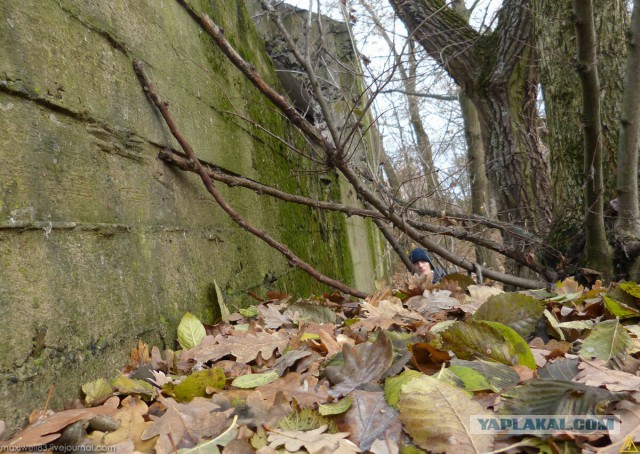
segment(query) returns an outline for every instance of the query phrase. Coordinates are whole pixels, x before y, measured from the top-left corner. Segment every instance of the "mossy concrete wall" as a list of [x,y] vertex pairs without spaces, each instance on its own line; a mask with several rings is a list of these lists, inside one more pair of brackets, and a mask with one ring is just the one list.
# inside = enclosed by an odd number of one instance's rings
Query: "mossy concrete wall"
[[[33,408],[43,408],[49,386],[56,385],[50,407],[61,409],[62,402],[77,397],[82,383],[109,374],[124,363],[136,338],[173,348],[177,323],[185,311],[191,311],[210,323],[216,319],[214,280],[221,286],[230,307],[251,304],[245,292],[279,288],[301,296],[328,290],[288,265],[280,255],[232,223],[208,195],[196,176],[171,169],[155,157],[162,147],[179,148],[141,89],[131,67],[132,58],[142,59],[179,125],[203,160],[283,189],[338,201],[346,196],[335,174],[318,179],[307,178],[305,163],[277,141],[255,129],[229,111],[249,117],[293,141],[298,140],[291,129],[226,59],[176,0],[4,0],[0,2],[0,300],[2,341],[0,345],[0,416],[13,430]],[[376,271],[377,239],[368,224],[349,225],[341,216],[278,202],[242,189],[221,187],[224,195],[246,218],[289,244],[294,251],[325,273],[370,291]],[[277,83],[263,44],[240,0],[192,0],[193,9],[209,13],[224,29],[229,39],[272,83]]]

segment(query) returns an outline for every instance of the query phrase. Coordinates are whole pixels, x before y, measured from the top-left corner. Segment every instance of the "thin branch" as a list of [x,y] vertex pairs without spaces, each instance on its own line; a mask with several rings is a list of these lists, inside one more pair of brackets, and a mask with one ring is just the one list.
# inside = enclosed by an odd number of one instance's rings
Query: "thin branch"
[[405,90],[399,89],[387,89],[378,92],[384,94],[393,93],[397,93],[402,94],[408,96],[412,96],[431,99],[446,101],[457,101],[459,97],[455,96],[446,95],[415,92],[409,92]]
[[191,161],[206,188],[220,206],[230,217],[237,224],[263,241],[286,257],[290,265],[298,268],[306,272],[316,280],[340,291],[359,298],[366,298],[367,294],[351,287],[341,282],[324,275],[294,254],[287,246],[271,237],[263,230],[253,226],[249,223],[227,203],[215,186],[206,169],[198,159],[193,149],[179,130],[168,110],[168,103],[160,98],[153,85],[145,73],[143,63],[138,60],[133,60],[133,67],[146,93],[162,115],[171,132]]

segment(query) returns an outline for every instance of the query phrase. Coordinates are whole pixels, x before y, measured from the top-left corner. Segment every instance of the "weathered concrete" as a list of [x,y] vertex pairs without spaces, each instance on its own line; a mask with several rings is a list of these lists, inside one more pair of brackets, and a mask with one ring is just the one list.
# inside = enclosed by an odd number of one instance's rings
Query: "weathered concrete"
[[[55,409],[78,394],[81,383],[109,374],[124,363],[136,337],[171,347],[175,340],[175,326],[187,309],[211,323],[218,313],[211,293],[214,279],[222,288],[231,307],[250,304],[246,290],[264,291],[264,283],[300,294],[326,291],[299,271],[290,268],[280,256],[257,239],[237,228],[209,197],[196,176],[173,170],[155,158],[161,147],[179,148],[141,89],[131,67],[131,58],[143,59],[161,95],[168,100],[175,119],[202,159],[286,190],[339,200],[342,192],[337,177],[329,175],[320,182],[295,172],[306,168],[299,158],[273,139],[224,111],[236,110],[295,142],[293,132],[223,56],[175,0],[3,0],[0,4],[0,188],[0,332],[0,416],[14,429],[34,407],[43,407],[49,385],[57,385],[51,404]],[[369,225],[356,221],[347,228],[344,218],[270,200],[242,189],[221,188],[224,194],[250,221],[266,229],[327,274],[369,290],[375,276],[377,240]],[[193,0],[194,9],[210,13],[245,57],[277,83],[262,43],[239,0]]]

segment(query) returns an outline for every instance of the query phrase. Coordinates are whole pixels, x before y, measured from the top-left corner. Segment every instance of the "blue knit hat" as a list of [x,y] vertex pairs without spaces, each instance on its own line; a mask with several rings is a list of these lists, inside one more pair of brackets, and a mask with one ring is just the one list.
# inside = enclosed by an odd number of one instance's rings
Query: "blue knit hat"
[[417,249],[412,250],[410,254],[410,261],[415,264],[416,262],[421,261],[425,261],[429,263],[433,270],[433,264],[431,259],[428,255],[424,250],[420,248],[415,248]]

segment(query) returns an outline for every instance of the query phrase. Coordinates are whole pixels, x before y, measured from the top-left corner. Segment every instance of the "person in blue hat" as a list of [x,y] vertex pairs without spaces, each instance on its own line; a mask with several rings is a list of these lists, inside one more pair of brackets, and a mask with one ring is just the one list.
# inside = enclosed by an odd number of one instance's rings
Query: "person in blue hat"
[[410,255],[410,259],[415,269],[416,274],[420,274],[425,275],[433,273],[433,282],[438,282],[442,279],[443,275],[443,271],[435,267],[429,255],[422,248],[416,248],[411,251]]

